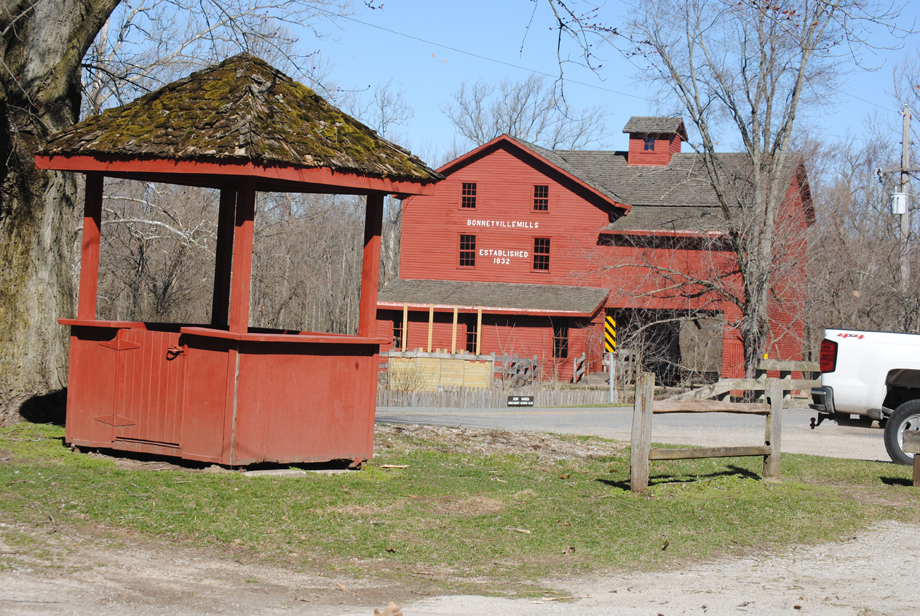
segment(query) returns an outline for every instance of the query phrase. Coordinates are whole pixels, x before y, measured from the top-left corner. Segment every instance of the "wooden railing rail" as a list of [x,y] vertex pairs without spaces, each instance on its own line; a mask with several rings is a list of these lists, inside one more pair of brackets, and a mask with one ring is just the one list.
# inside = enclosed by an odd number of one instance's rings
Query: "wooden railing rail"
[[584,377],[586,373],[586,353],[583,353],[582,355],[574,359],[573,374],[572,383],[578,383],[580,379]]
[[[777,371],[781,374],[779,380],[787,403],[791,398],[791,391],[802,391],[809,392],[812,388],[820,385],[820,368],[817,362],[777,360],[761,360],[758,365],[757,378],[751,379],[723,379],[713,384],[695,390],[672,396],[668,401],[700,400],[713,399],[727,400],[731,395],[733,391],[764,391],[767,371]],[[808,375],[813,378],[792,379],[792,372],[800,372],[803,376]]]
[[[779,379],[765,379],[762,383],[768,403],[735,403],[720,401],[671,400],[653,403],[655,374],[643,373],[637,377],[631,439],[630,468],[630,487],[632,492],[644,492],[649,486],[649,460],[670,460],[724,457],[759,456],[764,458],[763,477],[776,479],[780,478],[781,420],[783,390]],[[764,415],[766,419],[764,444],[753,446],[676,449],[651,449],[652,415],[656,413],[697,413],[701,412],[719,412]]]

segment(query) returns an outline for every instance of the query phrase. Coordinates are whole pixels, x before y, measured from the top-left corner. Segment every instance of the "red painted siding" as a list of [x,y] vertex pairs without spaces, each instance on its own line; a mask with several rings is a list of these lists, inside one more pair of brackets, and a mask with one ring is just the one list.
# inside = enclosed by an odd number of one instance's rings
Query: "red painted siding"
[[627,159],[628,165],[667,166],[672,156],[681,151],[681,139],[679,135],[647,135],[655,138],[654,151],[646,151],[644,145],[646,134],[630,134],[628,155]]
[[[530,355],[546,360],[547,371],[571,376],[571,359],[586,352],[589,372],[602,369],[604,309],[634,308],[684,310],[699,308],[723,313],[728,323],[737,322],[741,315],[736,306],[711,293],[692,297],[667,291],[673,285],[656,274],[656,270],[680,271],[694,278],[716,280],[739,295],[742,289],[733,254],[690,245],[677,249],[664,242],[648,242],[648,235],[633,243],[621,240],[599,246],[600,230],[608,224],[609,203],[603,202],[551,167],[505,143],[456,165],[430,196],[416,196],[405,201],[401,259],[401,278],[592,286],[611,289],[607,301],[593,318],[570,323],[569,359],[552,365],[552,323],[547,317],[483,315],[482,353]],[[804,176],[794,177],[778,221],[782,239],[776,254],[782,265],[768,309],[774,336],[769,348],[770,358],[797,359],[801,356],[802,336],[801,310],[804,285],[805,232],[808,222],[802,197]],[[744,353],[738,332],[729,325],[723,336],[723,377],[743,377]],[[658,139],[654,153],[645,153],[639,136],[630,139],[630,165],[636,156],[655,156],[644,160],[648,164],[666,164],[672,154],[680,151],[680,136]],[[427,349],[428,313],[410,312],[407,349]],[[435,313],[432,349],[451,349],[451,314]],[[550,239],[550,270],[533,270],[534,238]],[[460,266],[460,235],[476,236],[475,266]],[[461,208],[461,185],[476,184],[476,208]],[[548,208],[544,211],[534,211],[535,185],[548,186]],[[393,320],[402,321],[402,312],[385,310],[377,318],[387,322],[383,330],[391,335]],[[462,318],[457,331],[457,350],[465,349],[466,322]]]
[[[67,441],[79,446],[112,448],[235,465],[263,462],[312,462],[339,459],[365,460],[371,458],[379,343],[371,338],[301,334],[229,334],[225,331],[165,324],[151,330],[143,323],[72,322],[71,379],[82,378],[90,385],[68,389]],[[337,386],[328,387],[331,378]]]
[[71,329],[69,381],[93,383],[94,387],[68,387],[67,399],[66,440],[78,446],[89,446],[99,443],[110,443],[113,438],[113,422],[104,423],[101,418],[113,418],[115,414],[115,379],[100,379],[99,374],[115,374],[117,352],[101,346],[113,342],[119,330],[75,326]]
[[[401,253],[401,277],[406,279],[457,280],[471,281],[482,280],[523,284],[563,284],[572,272],[584,270],[584,254],[596,243],[597,231],[609,222],[607,213],[599,207],[588,204],[573,188],[562,183],[563,179],[549,170],[536,169],[528,162],[504,149],[499,149],[459,170],[437,185],[434,195],[425,198],[413,197],[405,201]],[[533,270],[534,238],[551,238],[549,271]],[[460,234],[476,236],[476,261],[474,267],[460,267],[459,262]],[[462,183],[474,183],[478,186],[476,209],[461,208],[461,187]],[[533,210],[533,185],[549,185],[549,202],[547,211]]]

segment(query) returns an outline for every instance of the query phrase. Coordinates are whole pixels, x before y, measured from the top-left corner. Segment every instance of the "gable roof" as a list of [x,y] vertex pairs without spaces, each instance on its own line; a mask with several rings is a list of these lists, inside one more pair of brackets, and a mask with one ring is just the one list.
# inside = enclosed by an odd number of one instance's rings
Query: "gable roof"
[[632,116],[624,127],[622,133],[659,134],[678,134],[684,141],[688,141],[686,130],[682,118],[678,117],[646,116]]
[[53,136],[39,156],[153,159],[180,161],[208,161],[234,164],[249,163],[265,166],[285,166],[306,169],[320,168],[393,180],[425,183],[438,181],[443,177],[406,150],[382,138],[373,130],[331,105],[313,91],[252,55],[243,53],[163,87],[128,104],[89,118]]
[[432,305],[443,308],[458,306],[467,310],[482,307],[484,312],[491,313],[513,312],[514,314],[531,313],[542,315],[579,316],[591,316],[599,307],[608,295],[609,289],[589,287],[456,281],[399,279],[392,281],[379,290],[378,307],[400,309],[405,302],[416,307]]
[[571,181],[593,193],[611,205],[624,211],[629,211],[630,205],[624,201],[608,186],[596,181],[589,175],[574,167],[559,155],[559,151],[550,150],[508,135],[502,135],[447,163],[438,169],[438,173],[446,176],[489,153],[502,147],[511,148],[519,152],[527,154],[539,160],[553,168]]

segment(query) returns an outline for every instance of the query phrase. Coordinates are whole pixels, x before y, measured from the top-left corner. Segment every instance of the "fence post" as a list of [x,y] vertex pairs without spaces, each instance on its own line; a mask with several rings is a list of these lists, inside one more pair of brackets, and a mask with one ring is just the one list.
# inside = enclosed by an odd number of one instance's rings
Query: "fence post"
[[609,403],[612,404],[618,402],[618,390],[616,384],[616,370],[614,354],[611,351],[608,355],[609,366],[608,370],[609,390]]
[[642,373],[636,380],[636,385],[631,438],[630,461],[630,488],[632,492],[643,492],[648,488],[649,476],[649,457],[651,441],[652,411],[655,377],[654,373]]
[[781,420],[784,396],[781,382],[774,378],[767,378],[765,384],[765,394],[771,406],[770,414],[766,417],[765,436],[765,444],[771,447],[771,454],[764,457],[763,476],[766,478],[779,479],[781,475],[780,459],[781,455]]

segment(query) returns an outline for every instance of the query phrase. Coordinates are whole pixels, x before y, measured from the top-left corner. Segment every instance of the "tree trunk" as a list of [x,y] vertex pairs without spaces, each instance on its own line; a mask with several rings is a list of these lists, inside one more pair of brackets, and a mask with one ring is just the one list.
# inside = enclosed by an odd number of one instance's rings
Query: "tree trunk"
[[58,318],[73,316],[73,296],[72,255],[76,182],[74,175],[36,170],[33,155],[43,147],[50,135],[73,124],[78,119],[80,104],[80,60],[119,0],[44,0],[35,3],[4,0],[1,21],[4,33],[2,55],[4,65],[0,79],[0,235],[0,367],[0,423],[13,417],[26,399],[66,386],[69,331],[57,323]]

